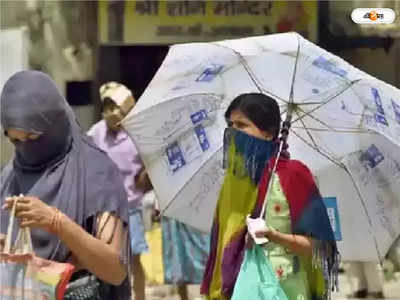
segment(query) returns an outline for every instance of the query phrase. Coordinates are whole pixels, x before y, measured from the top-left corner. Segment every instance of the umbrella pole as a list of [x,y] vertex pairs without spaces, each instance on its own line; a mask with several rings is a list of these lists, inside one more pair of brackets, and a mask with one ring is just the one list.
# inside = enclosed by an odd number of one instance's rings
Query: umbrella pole
[[[275,173],[277,166],[277,164],[280,158],[284,143],[284,141],[282,140],[280,141],[279,150],[277,156],[275,160],[273,168],[271,171],[270,180],[269,180],[267,189],[265,199],[268,199],[270,190],[273,182],[275,178]],[[267,201],[264,201],[263,204],[260,215],[260,218],[263,218],[265,213]]]
[[[291,124],[292,114],[293,111],[295,106],[292,101],[288,104],[288,108],[286,118],[282,125],[280,141],[279,146],[279,150],[272,170],[271,171],[270,180],[269,180],[265,198],[268,199],[269,194],[271,186],[275,178],[275,173],[277,166],[277,164],[279,160],[284,146],[287,142],[288,137]],[[266,207],[266,202],[268,201],[264,201],[261,211],[260,215],[261,219],[264,216]]]
[[284,122],[283,120],[281,132],[281,138],[279,139],[285,143],[286,143],[288,138],[289,132],[291,125],[292,116],[293,112],[294,111],[296,106],[293,102],[293,100],[291,100],[288,104],[286,118]]

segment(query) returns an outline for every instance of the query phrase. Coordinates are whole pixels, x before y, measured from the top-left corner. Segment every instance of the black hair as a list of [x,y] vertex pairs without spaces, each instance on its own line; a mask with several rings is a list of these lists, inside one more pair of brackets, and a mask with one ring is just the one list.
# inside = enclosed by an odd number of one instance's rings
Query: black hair
[[235,98],[231,103],[225,113],[225,117],[227,120],[230,119],[231,114],[234,110],[238,110],[244,114],[248,118],[261,130],[272,134],[274,139],[277,139],[279,135],[281,122],[280,109],[278,103],[272,98],[264,94],[260,93],[245,93],[247,94],[242,94]]

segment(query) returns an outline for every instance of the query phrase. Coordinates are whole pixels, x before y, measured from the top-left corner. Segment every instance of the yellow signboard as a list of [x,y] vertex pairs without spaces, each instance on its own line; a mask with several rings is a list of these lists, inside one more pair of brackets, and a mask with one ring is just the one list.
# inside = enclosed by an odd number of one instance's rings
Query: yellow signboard
[[[196,41],[208,41],[267,34],[279,32],[296,31],[312,41],[316,41],[317,35],[317,1],[213,1],[125,1],[119,9],[111,6],[111,2],[103,1],[99,2],[100,38],[100,43],[119,42],[125,44],[169,44]],[[121,24],[111,24],[112,22]]]

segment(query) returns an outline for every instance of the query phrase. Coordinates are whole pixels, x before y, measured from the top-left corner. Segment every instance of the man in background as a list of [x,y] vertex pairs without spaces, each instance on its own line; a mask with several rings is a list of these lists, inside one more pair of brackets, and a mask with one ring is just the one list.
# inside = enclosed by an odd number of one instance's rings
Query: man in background
[[130,90],[123,85],[115,82],[109,82],[102,85],[100,89],[100,96],[102,103],[102,113],[103,119],[97,123],[88,131],[88,135],[92,137],[93,141],[104,151],[105,151],[118,167],[123,178],[129,205],[129,228],[131,244],[131,249],[133,256],[132,268],[133,272],[133,287],[136,300],[145,300],[145,274],[140,259],[141,254],[148,251],[148,247],[145,237],[145,233],[141,205],[142,207],[142,197],[147,188],[141,181],[145,177],[140,175],[144,170],[143,165],[138,152],[133,142],[120,124],[122,120],[131,110],[135,106],[136,102]]

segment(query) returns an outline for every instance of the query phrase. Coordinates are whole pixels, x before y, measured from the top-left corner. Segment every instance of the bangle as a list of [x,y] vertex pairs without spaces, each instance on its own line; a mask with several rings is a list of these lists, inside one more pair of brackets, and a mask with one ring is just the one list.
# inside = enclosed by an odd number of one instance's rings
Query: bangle
[[56,207],[52,207],[54,211],[54,213],[51,221],[50,228],[52,232],[56,234],[57,233],[59,232],[61,225],[62,213]]

